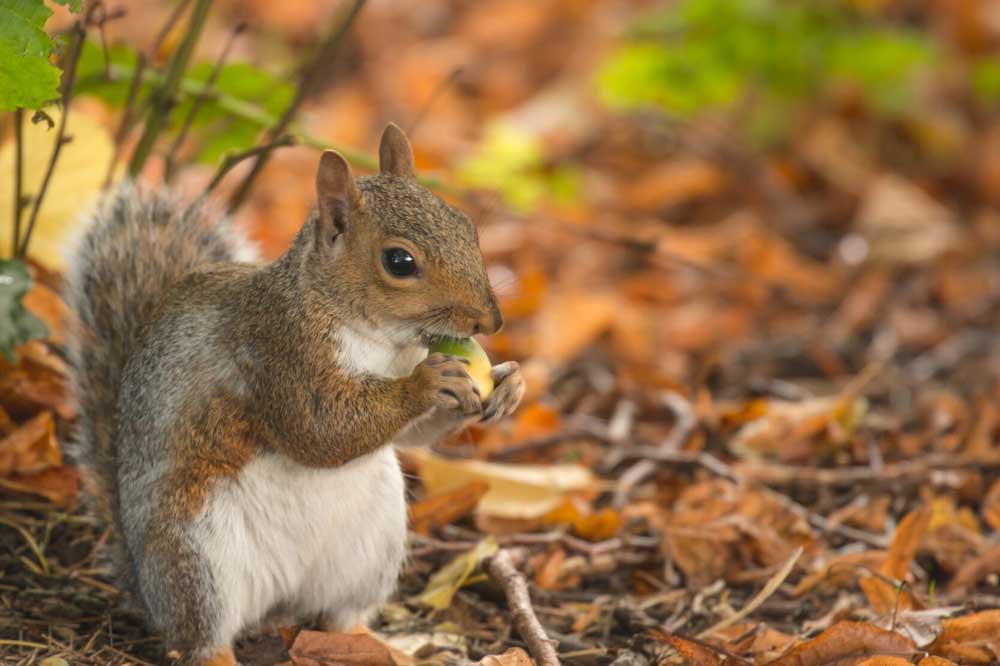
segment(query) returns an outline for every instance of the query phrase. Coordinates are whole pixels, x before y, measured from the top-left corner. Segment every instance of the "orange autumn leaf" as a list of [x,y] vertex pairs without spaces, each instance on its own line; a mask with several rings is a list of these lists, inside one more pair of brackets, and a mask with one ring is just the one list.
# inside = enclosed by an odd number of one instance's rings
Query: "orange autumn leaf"
[[917,666],[956,666],[956,664],[950,660],[937,656],[932,655],[925,657],[918,662]]
[[911,661],[898,656],[884,655],[878,655],[869,658],[860,663],[859,666],[913,666]]
[[909,639],[897,633],[868,624],[842,621],[835,624],[816,637],[797,646],[781,657],[766,664],[765,666],[854,666],[870,656],[889,654],[897,655],[912,654],[916,653],[916,647]]
[[590,541],[601,541],[611,538],[621,529],[622,523],[621,515],[615,510],[606,508],[594,513],[589,505],[580,498],[570,497],[546,514],[542,519],[544,523],[552,525],[566,524],[571,526],[575,534]]
[[593,343],[609,328],[617,314],[619,296],[611,293],[592,292],[580,290],[571,290],[551,295],[536,320],[536,344],[538,356],[554,362],[565,362],[571,360]]
[[656,628],[648,630],[650,634],[660,641],[674,648],[684,658],[695,666],[720,666],[723,662],[721,657],[714,651],[699,641],[695,641],[684,637],[667,633]]
[[950,645],[958,645],[990,640],[996,641],[1000,639],[1000,610],[989,610],[957,618],[948,619],[943,622],[943,631],[930,648],[930,652],[935,653]]
[[452,490],[431,496],[411,505],[409,509],[411,529],[422,534],[428,534],[436,528],[450,524],[473,511],[489,489],[489,483],[481,480],[473,480]]
[[51,412],[42,412],[0,440],[0,474],[36,472],[60,465],[62,461],[62,455],[55,438],[54,421]]
[[[878,571],[890,579],[902,581],[906,579],[913,560],[931,523],[933,512],[930,507],[924,506],[912,512],[903,518],[896,530],[886,558]],[[897,609],[915,608],[916,602],[910,593],[878,578],[865,578],[859,582],[869,602],[878,612],[885,613]]]
[[356,634],[310,631],[303,631],[298,634],[289,652],[292,662],[296,666],[398,666],[389,648],[373,636],[366,634]]
[[0,477],[0,488],[40,496],[59,506],[72,506],[79,492],[80,482],[78,472],[75,466],[67,464],[33,473],[23,474],[15,474],[8,477]]

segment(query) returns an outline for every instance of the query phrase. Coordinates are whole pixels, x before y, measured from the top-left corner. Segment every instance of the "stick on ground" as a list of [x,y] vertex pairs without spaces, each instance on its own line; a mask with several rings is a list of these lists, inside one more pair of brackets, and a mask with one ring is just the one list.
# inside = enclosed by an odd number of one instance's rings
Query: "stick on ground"
[[556,642],[549,638],[534,612],[525,579],[515,568],[509,553],[505,550],[500,550],[497,554],[485,560],[484,567],[492,579],[503,588],[510,608],[513,613],[515,626],[539,666],[561,666],[556,651]]

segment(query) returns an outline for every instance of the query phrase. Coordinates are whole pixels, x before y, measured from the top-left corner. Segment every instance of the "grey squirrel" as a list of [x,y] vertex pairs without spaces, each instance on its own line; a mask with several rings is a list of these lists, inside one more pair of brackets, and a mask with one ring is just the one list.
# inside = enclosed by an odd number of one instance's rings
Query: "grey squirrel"
[[316,178],[317,207],[284,255],[270,263],[252,263],[253,253],[227,220],[212,220],[198,208],[184,208],[162,193],[141,194],[126,184],[100,206],[71,253],[65,293],[76,321],[68,344],[72,391],[79,404],[76,455],[117,532],[116,568],[122,585],[145,610],[152,625],[188,665],[229,666],[235,663],[232,647],[235,638],[266,623],[316,621],[326,628],[347,628],[361,621],[391,595],[405,556],[406,512],[403,477],[392,444],[426,445],[476,419],[491,420],[512,413],[525,392],[516,362],[493,367],[494,391],[484,403],[460,359],[427,352],[434,337],[496,333],[503,323],[470,220],[417,183],[409,140],[391,123],[381,136],[379,174],[355,180],[346,161],[332,150],[322,153]]

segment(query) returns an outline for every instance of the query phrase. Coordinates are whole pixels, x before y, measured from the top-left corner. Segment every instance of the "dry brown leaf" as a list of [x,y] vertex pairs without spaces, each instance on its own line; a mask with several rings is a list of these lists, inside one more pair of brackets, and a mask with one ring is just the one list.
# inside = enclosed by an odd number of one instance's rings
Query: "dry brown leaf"
[[571,360],[592,344],[610,327],[616,316],[620,296],[612,293],[570,290],[551,294],[536,320],[536,356],[550,361],[561,363]]
[[474,666],[534,666],[535,662],[530,657],[523,649],[515,647],[509,649],[501,655],[489,655],[472,665]]
[[980,511],[983,518],[988,525],[996,531],[1000,531],[1000,479],[997,479],[991,486],[982,500]]
[[34,314],[43,321],[49,331],[48,342],[60,345],[65,343],[66,327],[70,315],[68,307],[56,292],[44,285],[36,281],[29,292],[24,295],[22,302],[25,308]]
[[912,662],[909,660],[901,657],[888,655],[878,655],[864,660],[858,666],[912,666]]
[[293,663],[297,666],[399,666],[387,646],[369,634],[321,632],[304,630],[299,633],[289,653]]
[[622,517],[618,512],[610,508],[605,508],[597,512],[593,511],[591,505],[580,498],[568,498],[541,518],[545,524],[556,525],[566,524],[571,526],[575,534],[590,541],[601,541],[613,537],[622,527]]
[[945,647],[977,642],[994,641],[1000,643],[1000,610],[989,610],[961,617],[944,620],[942,633],[929,649],[933,653],[940,653]]
[[916,647],[911,641],[895,632],[884,630],[869,624],[850,622],[839,622],[812,639],[797,646],[783,656],[769,663],[764,666],[853,666],[863,661],[866,657],[885,654],[902,655],[916,653]]
[[62,463],[62,454],[55,437],[53,414],[46,411],[39,414],[0,440],[0,476],[15,473],[27,474],[58,466]]
[[725,185],[726,180],[723,172],[711,162],[695,160],[662,163],[643,171],[638,178],[624,187],[623,202],[625,206],[637,210],[651,213],[691,199],[711,196],[719,192]]
[[988,548],[978,556],[966,562],[958,571],[949,584],[949,591],[955,594],[962,594],[969,591],[980,581],[992,573],[1000,573],[1000,542]]
[[872,183],[860,207],[856,222],[858,228],[867,242],[871,259],[892,264],[915,264],[931,261],[958,244],[960,237],[951,211],[940,204],[915,185],[894,175],[885,175]]
[[[933,513],[931,507],[924,506],[910,513],[902,519],[893,537],[886,559],[878,570],[885,576],[894,580],[902,581],[907,579],[911,564],[930,526]],[[916,603],[912,595],[904,589],[900,589],[884,580],[876,578],[866,578],[858,581],[870,603],[877,612],[884,613],[897,609],[907,609],[914,608]]]
[[74,465],[62,465],[29,474],[15,474],[8,477],[0,477],[0,488],[41,496],[60,506],[71,506],[75,501],[79,492],[80,482],[78,471]]
[[917,666],[957,666],[955,663],[947,659],[937,656],[932,655],[923,658],[918,662]]
[[409,506],[409,512],[411,529],[422,534],[428,534],[436,528],[450,524],[473,511],[489,488],[489,484],[481,480],[474,480],[452,490],[430,496]]
[[672,647],[683,657],[695,666],[721,666],[723,661],[719,654],[700,641],[695,641],[678,635],[670,634],[654,628],[648,632],[658,640]]

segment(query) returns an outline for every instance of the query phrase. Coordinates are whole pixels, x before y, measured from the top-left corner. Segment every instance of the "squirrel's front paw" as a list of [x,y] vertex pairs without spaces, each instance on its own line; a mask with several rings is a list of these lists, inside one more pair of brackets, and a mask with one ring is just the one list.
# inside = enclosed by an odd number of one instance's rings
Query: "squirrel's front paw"
[[429,407],[436,407],[460,414],[465,417],[478,416],[483,412],[483,406],[477,386],[466,370],[466,362],[458,358],[439,353],[432,353],[414,371],[429,401]]
[[492,422],[511,414],[518,406],[525,393],[525,383],[518,362],[507,362],[494,367],[491,372],[495,387],[484,405],[482,422]]

